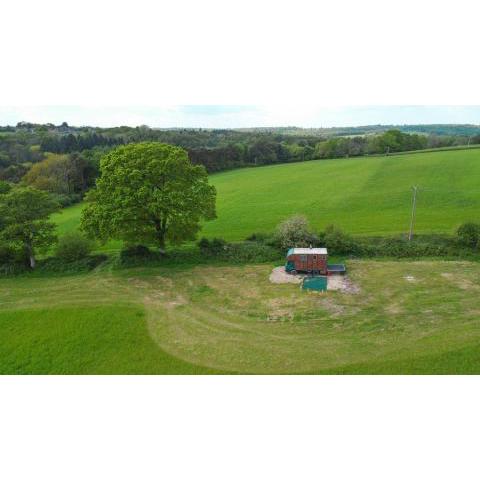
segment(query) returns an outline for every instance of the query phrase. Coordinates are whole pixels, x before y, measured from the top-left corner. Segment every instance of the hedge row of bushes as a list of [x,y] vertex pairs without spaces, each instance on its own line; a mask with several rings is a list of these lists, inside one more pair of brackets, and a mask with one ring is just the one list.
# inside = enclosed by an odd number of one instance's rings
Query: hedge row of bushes
[[[37,268],[39,271],[74,272],[89,270],[96,267],[100,263],[104,261],[107,257],[99,255],[92,256],[93,243],[79,232],[70,232],[61,237],[57,243],[54,256],[39,261]],[[20,245],[0,243],[0,275],[7,275],[23,273],[30,270],[28,257],[22,249]]]
[[90,255],[83,258],[67,262],[57,257],[50,257],[38,263],[37,271],[42,272],[72,273],[77,273],[91,271],[103,263],[109,258],[105,255]]
[[323,232],[315,233],[310,230],[307,221],[302,217],[296,216],[282,223],[273,235],[267,235],[260,233],[255,233],[246,239],[270,246],[285,253],[285,249],[294,246],[298,247],[317,246],[326,247],[331,255],[359,257],[384,257],[409,258],[452,256],[457,257],[468,257],[480,253],[480,225],[471,223],[462,225],[457,231],[456,236],[442,235],[425,235],[415,236],[410,242],[406,236],[380,237],[355,237],[344,232],[339,228],[332,225],[327,227]]
[[[132,247],[120,253],[120,265],[124,266],[190,264],[203,264],[215,262],[234,264],[272,262],[283,261],[285,254],[285,249],[274,244],[269,236],[257,235],[244,242],[228,243],[222,239],[201,239],[198,243],[198,249],[192,247],[176,250],[172,250],[166,255],[152,251],[145,247]],[[398,258],[445,257],[468,258],[476,253],[471,249],[461,245],[455,237],[441,236],[426,236],[418,237],[410,242],[405,238],[399,237],[352,237],[336,232],[334,236],[328,237],[326,242],[320,244],[328,247],[330,255],[358,258],[391,257]]]
[[[56,257],[50,257],[39,261],[34,272],[35,275],[40,275],[43,273],[76,273],[87,272],[92,270],[105,262],[109,258],[105,255],[90,255],[90,256],[70,262],[66,262]],[[32,270],[26,264],[18,263],[2,263],[0,266],[0,275],[4,276],[17,275],[25,273],[32,274]]]
[[147,265],[203,264],[215,262],[234,264],[270,262],[271,261],[278,261],[282,256],[279,250],[271,246],[258,242],[251,241],[232,243],[228,243],[222,239],[216,239],[210,240],[203,238],[197,244],[198,248],[192,247],[173,249],[169,250],[167,254],[152,250],[145,246],[130,246],[121,251],[118,259],[119,267],[127,267]]
[[258,262],[274,261],[278,259],[279,255],[279,249],[264,242],[254,241],[250,241],[231,243],[227,243],[225,240],[216,238],[209,240],[203,237],[198,243],[201,254],[206,257],[213,257],[233,263]]
[[426,237],[422,237],[409,241],[405,238],[400,237],[380,238],[363,238],[353,242],[341,253],[357,257],[383,257],[406,258],[436,257],[449,256],[464,256],[471,253],[463,248],[459,250],[457,243],[452,238],[444,237],[443,239]]
[[57,202],[61,205],[62,208],[64,208],[75,204],[80,202],[83,198],[81,194],[76,193],[66,194],[51,193],[51,197]]
[[[120,267],[150,265],[201,264],[216,262],[234,264],[272,262],[278,262],[284,258],[286,246],[326,246],[330,255],[356,257],[388,257],[401,258],[446,257],[466,258],[478,255],[480,246],[480,224],[465,224],[459,228],[456,236],[438,235],[427,235],[417,236],[410,242],[405,236],[389,237],[355,237],[347,234],[337,227],[331,226],[318,234],[310,232],[301,218],[296,220],[276,231],[274,235],[255,233],[243,242],[229,243],[222,239],[216,238],[211,240],[203,238],[199,241],[196,248],[189,247],[172,249],[167,254],[152,250],[143,245],[129,246],[121,251],[116,261]],[[40,261],[37,268],[41,272],[76,272],[92,270],[108,258],[101,255],[91,256],[93,244],[80,233],[69,233],[60,238],[54,256]],[[10,246],[0,244],[0,275],[7,275],[29,271],[24,253]],[[295,238],[287,238],[292,231]]]

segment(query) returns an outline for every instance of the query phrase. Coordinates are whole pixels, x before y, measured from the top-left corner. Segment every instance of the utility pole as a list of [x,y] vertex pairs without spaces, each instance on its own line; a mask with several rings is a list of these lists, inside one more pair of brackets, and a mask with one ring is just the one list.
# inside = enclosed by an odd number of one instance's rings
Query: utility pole
[[416,206],[416,200],[418,187],[417,186],[413,186],[412,188],[413,192],[412,210],[411,217],[410,228],[408,240],[411,241],[413,234]]

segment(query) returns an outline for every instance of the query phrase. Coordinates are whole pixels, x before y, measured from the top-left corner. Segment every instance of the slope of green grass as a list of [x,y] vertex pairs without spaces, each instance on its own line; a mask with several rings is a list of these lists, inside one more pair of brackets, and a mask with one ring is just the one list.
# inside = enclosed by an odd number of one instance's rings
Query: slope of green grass
[[306,293],[293,284],[271,284],[268,280],[270,265],[173,267],[133,269],[116,271],[104,268],[88,274],[57,277],[52,276],[34,277],[28,275],[0,280],[0,373],[278,373],[480,373],[480,264],[470,262],[404,262],[352,261],[348,264],[350,280],[360,287],[360,293],[350,294],[331,291],[324,294]]
[[57,225],[57,232],[60,236],[64,234],[73,230],[78,229],[80,220],[81,211],[84,205],[85,204],[81,203],[63,209],[58,213],[53,214],[51,218]]
[[[201,234],[210,237],[222,237],[228,240],[241,240],[257,231],[270,232],[283,219],[295,213],[306,214],[315,228],[322,228],[331,223],[335,223],[351,233],[377,235],[406,232],[409,226],[411,206],[411,185],[420,186],[418,197],[416,225],[417,233],[451,233],[461,222],[480,219],[480,149],[465,150],[434,152],[382,157],[367,157],[347,159],[323,160],[237,170],[211,175],[211,181],[217,189],[217,220],[206,223]],[[61,233],[77,227],[82,206],[76,205],[55,216]],[[113,250],[119,247],[119,242],[109,242],[102,250]]]
[[204,226],[204,233],[210,236],[223,236],[229,239],[241,239],[255,231],[271,231],[283,218],[296,213],[305,213],[316,228],[322,228],[331,223],[336,223],[350,233],[376,235],[401,233],[408,230],[411,207],[411,185],[420,186],[417,207],[416,231],[420,233],[440,233],[451,232],[460,222],[480,218],[480,150],[464,150],[460,151],[423,153],[397,156],[316,161],[226,172],[211,177],[218,191],[218,219]]
[[[53,214],[51,218],[57,225],[57,234],[61,236],[70,231],[78,230],[80,223],[81,212],[84,206],[83,202],[64,209],[63,209],[58,213]],[[96,250],[100,252],[106,253],[119,250],[122,245],[121,241],[110,240],[105,245],[96,245]]]

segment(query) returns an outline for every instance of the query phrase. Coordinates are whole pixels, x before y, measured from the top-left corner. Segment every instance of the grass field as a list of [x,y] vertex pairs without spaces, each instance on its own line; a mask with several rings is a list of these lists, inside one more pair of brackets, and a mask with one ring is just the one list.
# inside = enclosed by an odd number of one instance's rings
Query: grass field
[[[85,204],[81,203],[67,208],[63,209],[58,213],[52,215],[52,219],[57,225],[57,234],[61,236],[70,231],[76,230],[79,228],[81,212]],[[106,253],[117,251],[122,247],[122,241],[109,240],[105,245],[97,245],[97,250]]]
[[[270,232],[283,219],[295,213],[302,213],[308,216],[314,226],[320,229],[331,223],[337,224],[350,233],[378,235],[406,232],[409,226],[411,203],[411,185],[420,186],[418,197],[416,227],[417,233],[450,233],[463,221],[480,220],[480,149],[422,153],[383,157],[369,157],[316,161],[237,170],[211,175],[211,182],[217,187],[217,220],[205,224],[202,234],[211,237],[217,236],[230,240],[241,240],[257,231]],[[77,227],[82,206],[76,205],[55,216],[60,233]],[[111,242],[102,250],[118,250],[119,243]]]
[[[480,263],[470,262],[440,262],[349,261],[349,277],[362,289],[358,295],[330,291],[325,295],[303,293],[296,285],[275,285],[267,281],[272,265],[217,266],[172,265],[154,268],[116,269],[113,257],[91,273],[74,275],[36,274],[0,279],[0,373],[308,373],[480,373]],[[461,150],[395,156],[316,161],[233,171],[210,176],[218,192],[218,219],[205,225],[203,235],[238,241],[257,231],[271,232],[276,224],[293,213],[305,213],[317,229],[332,222],[355,234],[394,234],[408,230],[412,185],[418,185],[417,233],[451,233],[460,222],[480,219],[480,150]],[[73,206],[54,216],[60,234],[77,228],[82,205]],[[113,241],[99,248],[104,251],[117,251],[122,243]]]
[[353,261],[349,263],[350,277],[362,290],[358,295],[330,291],[325,295],[302,292],[296,284],[274,285],[267,280],[272,265],[228,267],[178,267],[122,270],[117,272],[106,266],[88,274],[57,277],[21,277],[0,279],[0,373],[380,373],[480,373],[480,264],[465,262],[381,262]]

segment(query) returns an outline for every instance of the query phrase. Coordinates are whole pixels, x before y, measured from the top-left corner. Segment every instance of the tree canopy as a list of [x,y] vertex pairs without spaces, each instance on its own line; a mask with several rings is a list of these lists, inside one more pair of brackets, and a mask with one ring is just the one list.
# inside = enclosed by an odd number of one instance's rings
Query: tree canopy
[[302,215],[294,215],[281,222],[277,227],[274,236],[275,242],[283,248],[285,249],[293,247],[306,247],[318,244],[319,239],[313,232],[306,217]]
[[39,162],[34,164],[23,178],[25,183],[35,188],[58,194],[65,194],[82,193],[87,187],[92,185],[96,174],[95,167],[90,159],[82,157],[79,153],[65,154],[59,154],[47,153],[45,159]]
[[204,167],[192,165],[185,150],[179,147],[153,142],[133,144],[122,146],[108,153],[102,158],[100,166],[100,177],[96,183],[96,187],[87,196],[88,205],[83,209],[81,222],[82,228],[91,236],[104,241],[110,238],[118,239],[134,243],[156,244],[162,250],[167,242],[180,243],[187,240],[193,240],[200,229],[200,221],[215,218],[215,188],[208,183],[208,176]]
[[17,187],[12,189],[7,193],[0,195],[0,240],[18,249],[22,249],[25,257],[29,262],[31,268],[35,267],[35,256],[37,251],[44,252],[56,241],[55,231],[56,225],[48,220],[49,215],[60,208],[59,204],[52,200],[49,194],[30,187]]
[[[401,125],[397,126],[377,125],[357,127],[311,128],[305,129],[294,127],[236,129],[154,129],[147,126],[103,128],[90,126],[76,127],[64,122],[60,125],[20,122],[15,126],[0,126],[0,179],[18,183],[37,162],[41,162],[52,153],[71,156],[79,154],[85,160],[91,159],[101,152],[110,150],[120,145],[143,142],[159,142],[178,146],[186,149],[193,164],[203,164],[209,173],[236,168],[326,158],[352,157],[367,154],[386,154],[403,151],[463,145],[480,144],[480,127],[475,125]],[[39,177],[38,182],[48,185],[48,191],[55,187],[58,195],[78,195],[91,186],[90,179],[99,175],[94,163],[84,165],[88,172],[77,162],[74,168],[86,182],[47,182]],[[40,169],[45,174],[53,165],[44,164]],[[73,186],[74,193],[64,193]],[[33,176],[38,177],[39,170]],[[59,187],[64,191],[60,194]]]

